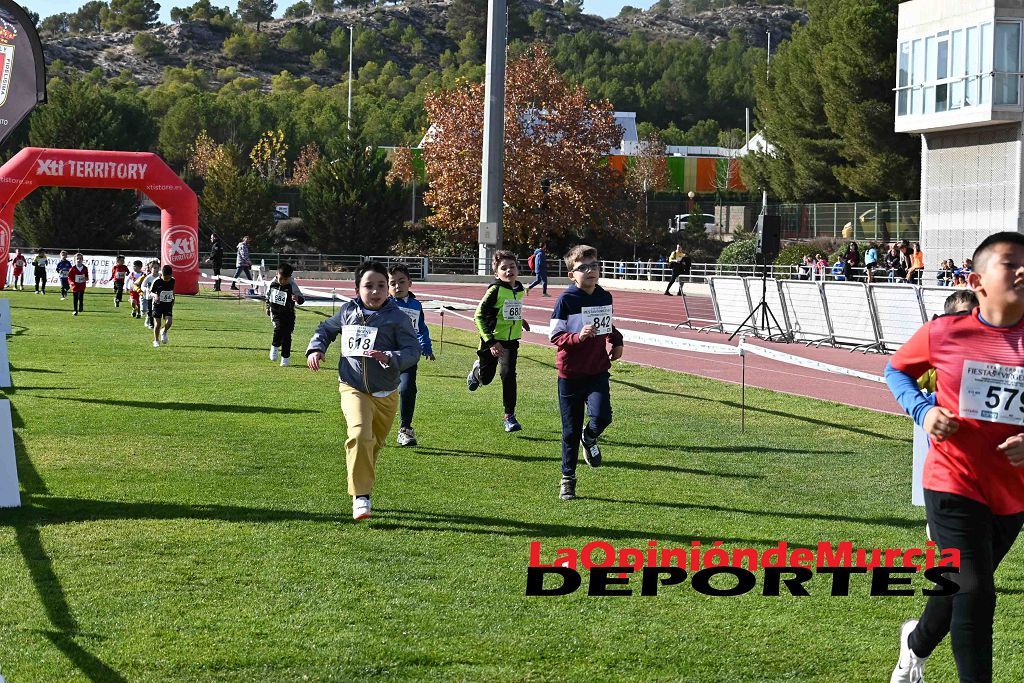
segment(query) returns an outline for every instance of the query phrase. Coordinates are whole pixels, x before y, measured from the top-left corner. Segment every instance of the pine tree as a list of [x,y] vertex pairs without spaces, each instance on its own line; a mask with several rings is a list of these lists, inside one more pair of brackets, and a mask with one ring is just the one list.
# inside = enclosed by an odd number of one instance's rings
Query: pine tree
[[160,4],[153,0],[111,0],[109,5],[99,8],[99,18],[102,28],[107,31],[115,31],[128,30],[132,31],[150,28],[157,24],[160,7]]
[[272,0],[238,0],[237,7],[237,14],[244,22],[256,22],[256,32],[260,31],[261,23],[272,20],[277,7],[276,3]]
[[203,229],[216,232],[228,241],[247,235],[251,236],[256,249],[267,246],[270,232],[274,228],[272,199],[269,185],[255,173],[242,173],[236,149],[221,146],[214,153],[207,166],[204,189],[200,199],[199,211],[200,225]]

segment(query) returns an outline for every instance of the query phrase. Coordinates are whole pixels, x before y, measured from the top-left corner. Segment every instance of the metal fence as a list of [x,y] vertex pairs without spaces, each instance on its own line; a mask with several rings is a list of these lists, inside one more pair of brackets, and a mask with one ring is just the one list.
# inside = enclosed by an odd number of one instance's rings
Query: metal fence
[[781,238],[786,239],[812,239],[822,237],[857,240],[872,240],[887,242],[905,239],[911,241],[920,241],[920,200],[898,201],[796,204],[769,204],[768,213],[781,216]]

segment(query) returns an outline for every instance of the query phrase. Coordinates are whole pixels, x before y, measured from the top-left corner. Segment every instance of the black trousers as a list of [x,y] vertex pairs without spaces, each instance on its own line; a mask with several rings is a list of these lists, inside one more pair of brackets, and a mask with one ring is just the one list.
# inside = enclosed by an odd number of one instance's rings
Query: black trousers
[[[218,276],[221,274],[222,262],[222,258],[218,259],[212,259],[213,276]],[[214,283],[213,291],[220,291],[221,287],[221,281],[215,278]]]
[[34,267],[35,290],[45,292],[46,278],[46,268]]
[[295,325],[295,317],[294,312],[290,315],[273,316],[272,320],[274,327],[274,332],[272,345],[281,348],[281,358],[290,358],[291,351],[292,337]]
[[[668,294],[676,281],[683,272],[683,265],[680,263],[670,262],[671,272],[671,278],[666,288],[665,293]],[[680,292],[682,289],[682,284],[680,284]]]
[[487,385],[492,382],[500,365],[500,376],[502,383],[502,397],[505,414],[514,415],[517,401],[517,382],[516,369],[519,344],[518,340],[497,342],[506,350],[500,358],[495,358],[491,353],[490,347],[485,347],[482,342],[477,354],[479,359],[479,368],[474,371],[481,385]]
[[1002,516],[993,514],[986,505],[958,495],[931,491],[925,489],[926,515],[933,538],[941,548],[959,548],[961,564],[959,575],[950,575],[961,588],[952,596],[930,596],[916,629],[909,636],[909,646],[919,656],[928,657],[947,634],[951,635],[953,653],[961,683],[990,683],[992,679],[992,638],[996,596],[994,573],[1000,562],[1012,546],[1024,523],[1024,513]]
[[73,291],[73,310],[80,312],[84,310],[84,296],[85,292],[84,291]]
[[124,285],[124,281],[115,279],[113,284],[114,296],[115,302],[119,303],[123,300]]

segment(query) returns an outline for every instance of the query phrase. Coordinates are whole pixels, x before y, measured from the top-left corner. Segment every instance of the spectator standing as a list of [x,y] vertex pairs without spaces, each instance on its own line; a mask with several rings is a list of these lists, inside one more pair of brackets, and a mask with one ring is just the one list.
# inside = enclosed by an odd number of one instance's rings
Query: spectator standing
[[798,267],[798,274],[797,279],[804,280],[812,280],[815,267],[814,261],[810,255],[805,255],[802,262]]
[[921,275],[924,268],[924,255],[919,243],[914,243],[912,249],[910,256],[911,261],[910,266],[907,272],[907,282],[914,284],[921,284]]
[[865,254],[865,263],[867,282],[869,283],[873,282],[873,273],[879,262],[879,252],[878,245],[873,242],[869,244]]
[[853,281],[854,277],[854,270],[860,266],[860,254],[858,246],[856,242],[850,242],[847,251],[843,258],[844,269],[843,273],[845,281]]
[[825,276],[829,264],[821,253],[815,255],[815,269],[817,278],[824,282]]
[[905,280],[907,267],[906,262],[897,244],[893,243],[885,258],[885,264],[887,269],[890,282],[901,282]]
[[213,269],[214,281],[213,291],[220,291],[221,287],[221,282],[219,278],[223,264],[224,250],[224,246],[222,241],[216,233],[211,233],[211,246],[210,261]]
[[[240,274],[244,274],[246,279],[252,280],[250,254],[249,247],[250,237],[245,235],[236,247],[236,271],[234,275],[235,279],[239,278]],[[231,290],[238,290],[237,283],[232,281]]]

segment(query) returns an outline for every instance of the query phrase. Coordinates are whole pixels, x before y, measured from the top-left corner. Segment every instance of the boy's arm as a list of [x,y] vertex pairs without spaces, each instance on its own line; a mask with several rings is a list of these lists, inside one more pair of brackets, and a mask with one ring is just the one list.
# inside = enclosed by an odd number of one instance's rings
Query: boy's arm
[[318,326],[309,343],[306,352],[307,356],[314,352],[319,352],[324,355],[328,347],[334,340],[341,331],[344,323],[344,306],[337,314],[330,318],[325,320]]
[[496,327],[497,317],[497,308],[496,304],[498,296],[498,289],[499,285],[492,285],[481,300],[475,313],[474,320],[481,338],[490,345],[494,342],[494,332]]
[[624,343],[624,339],[622,333],[612,324],[612,331],[609,338],[612,348],[623,347]]
[[418,333],[417,337],[422,351],[422,355],[427,356],[433,356],[431,340],[429,330],[425,322],[425,317],[421,304],[419,314]]
[[[413,366],[419,361],[421,353],[420,342],[406,318],[403,324],[394,325],[396,337],[397,350],[390,351],[391,359],[396,362],[401,373]],[[405,314],[401,313],[402,317],[405,318]]]
[[924,418],[928,411],[935,405],[919,387],[916,380],[911,376],[893,367],[891,361],[887,365],[884,372],[886,383],[899,404],[918,426],[923,426]]
[[293,279],[292,281],[293,295],[297,303],[300,305],[304,304],[305,299],[297,283]]

